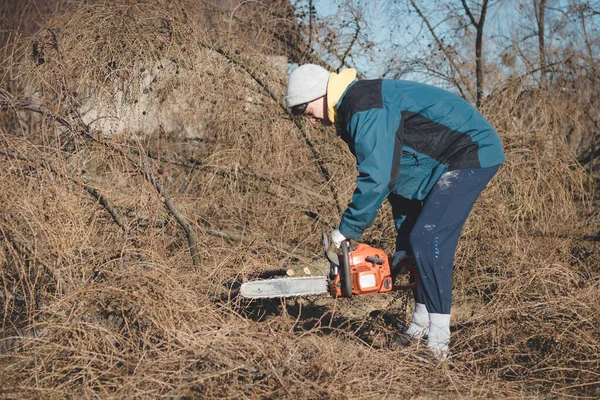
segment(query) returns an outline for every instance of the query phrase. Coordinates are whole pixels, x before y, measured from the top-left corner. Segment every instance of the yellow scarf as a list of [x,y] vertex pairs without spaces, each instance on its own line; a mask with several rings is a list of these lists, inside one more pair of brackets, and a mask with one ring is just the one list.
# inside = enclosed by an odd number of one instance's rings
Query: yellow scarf
[[343,70],[339,73],[331,73],[328,81],[327,90],[327,107],[328,117],[331,122],[335,124],[337,117],[337,111],[335,107],[347,87],[353,82],[356,77],[356,69],[350,68]]

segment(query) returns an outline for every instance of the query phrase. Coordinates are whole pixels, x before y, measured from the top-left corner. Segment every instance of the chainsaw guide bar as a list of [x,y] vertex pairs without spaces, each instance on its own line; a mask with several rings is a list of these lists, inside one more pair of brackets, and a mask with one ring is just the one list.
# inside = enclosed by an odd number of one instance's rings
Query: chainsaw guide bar
[[273,279],[258,281],[247,282],[241,285],[240,289],[240,293],[243,297],[252,298],[270,298],[300,296],[321,294],[328,293],[328,276],[315,276],[313,277],[307,277],[285,278]]

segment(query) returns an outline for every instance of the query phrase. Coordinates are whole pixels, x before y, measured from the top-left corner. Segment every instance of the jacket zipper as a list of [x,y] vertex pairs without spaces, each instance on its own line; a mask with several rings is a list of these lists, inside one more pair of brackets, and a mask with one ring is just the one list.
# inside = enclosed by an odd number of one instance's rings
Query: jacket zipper
[[418,159],[417,155],[413,152],[410,152],[406,150],[403,150],[402,153],[405,154],[412,156],[415,160],[415,163],[417,167],[419,166]]

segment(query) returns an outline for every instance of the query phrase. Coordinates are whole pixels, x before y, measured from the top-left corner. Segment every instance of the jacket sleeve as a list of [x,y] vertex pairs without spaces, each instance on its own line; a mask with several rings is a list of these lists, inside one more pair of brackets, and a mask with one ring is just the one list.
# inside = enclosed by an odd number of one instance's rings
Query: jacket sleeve
[[354,146],[354,151],[358,173],[355,190],[351,202],[343,214],[339,228],[340,232],[346,237],[357,241],[365,230],[371,226],[375,219],[382,203],[389,194],[391,170],[397,129],[400,125],[401,113],[398,109],[381,108],[360,112],[355,114],[346,128]]

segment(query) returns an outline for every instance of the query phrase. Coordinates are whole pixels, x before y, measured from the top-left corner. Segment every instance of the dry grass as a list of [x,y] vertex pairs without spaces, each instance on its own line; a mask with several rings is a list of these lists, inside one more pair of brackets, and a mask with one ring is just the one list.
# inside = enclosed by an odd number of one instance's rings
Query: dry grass
[[[157,398],[219,398],[590,397],[600,397],[600,262],[596,243],[581,238],[598,231],[588,175],[575,161],[560,127],[574,117],[539,93],[527,110],[515,114],[520,100],[506,95],[483,110],[502,134],[509,160],[478,203],[464,231],[456,260],[453,359],[449,364],[432,365],[422,346],[389,350],[385,343],[407,318],[409,294],[336,301],[325,297],[251,302],[229,297],[230,285],[274,268],[319,264],[321,231],[336,226],[341,208],[353,191],[353,160],[336,138],[311,127],[297,127],[281,109],[285,76],[272,67],[265,55],[279,46],[263,27],[282,22],[273,6],[268,14],[245,8],[233,28],[244,35],[230,36],[229,18],[218,18],[201,7],[172,2],[128,5],[88,5],[54,15],[37,35],[23,37],[2,64],[4,110],[0,115],[0,305],[3,309],[0,348],[0,392],[4,398]],[[387,206],[363,239],[391,251],[395,240]],[[120,122],[119,135],[82,115],[82,104],[103,109],[106,116]],[[193,262],[185,221],[196,235],[198,262]],[[16,99],[44,106],[47,113],[27,111]],[[44,50],[43,63],[31,53],[35,43]]]

